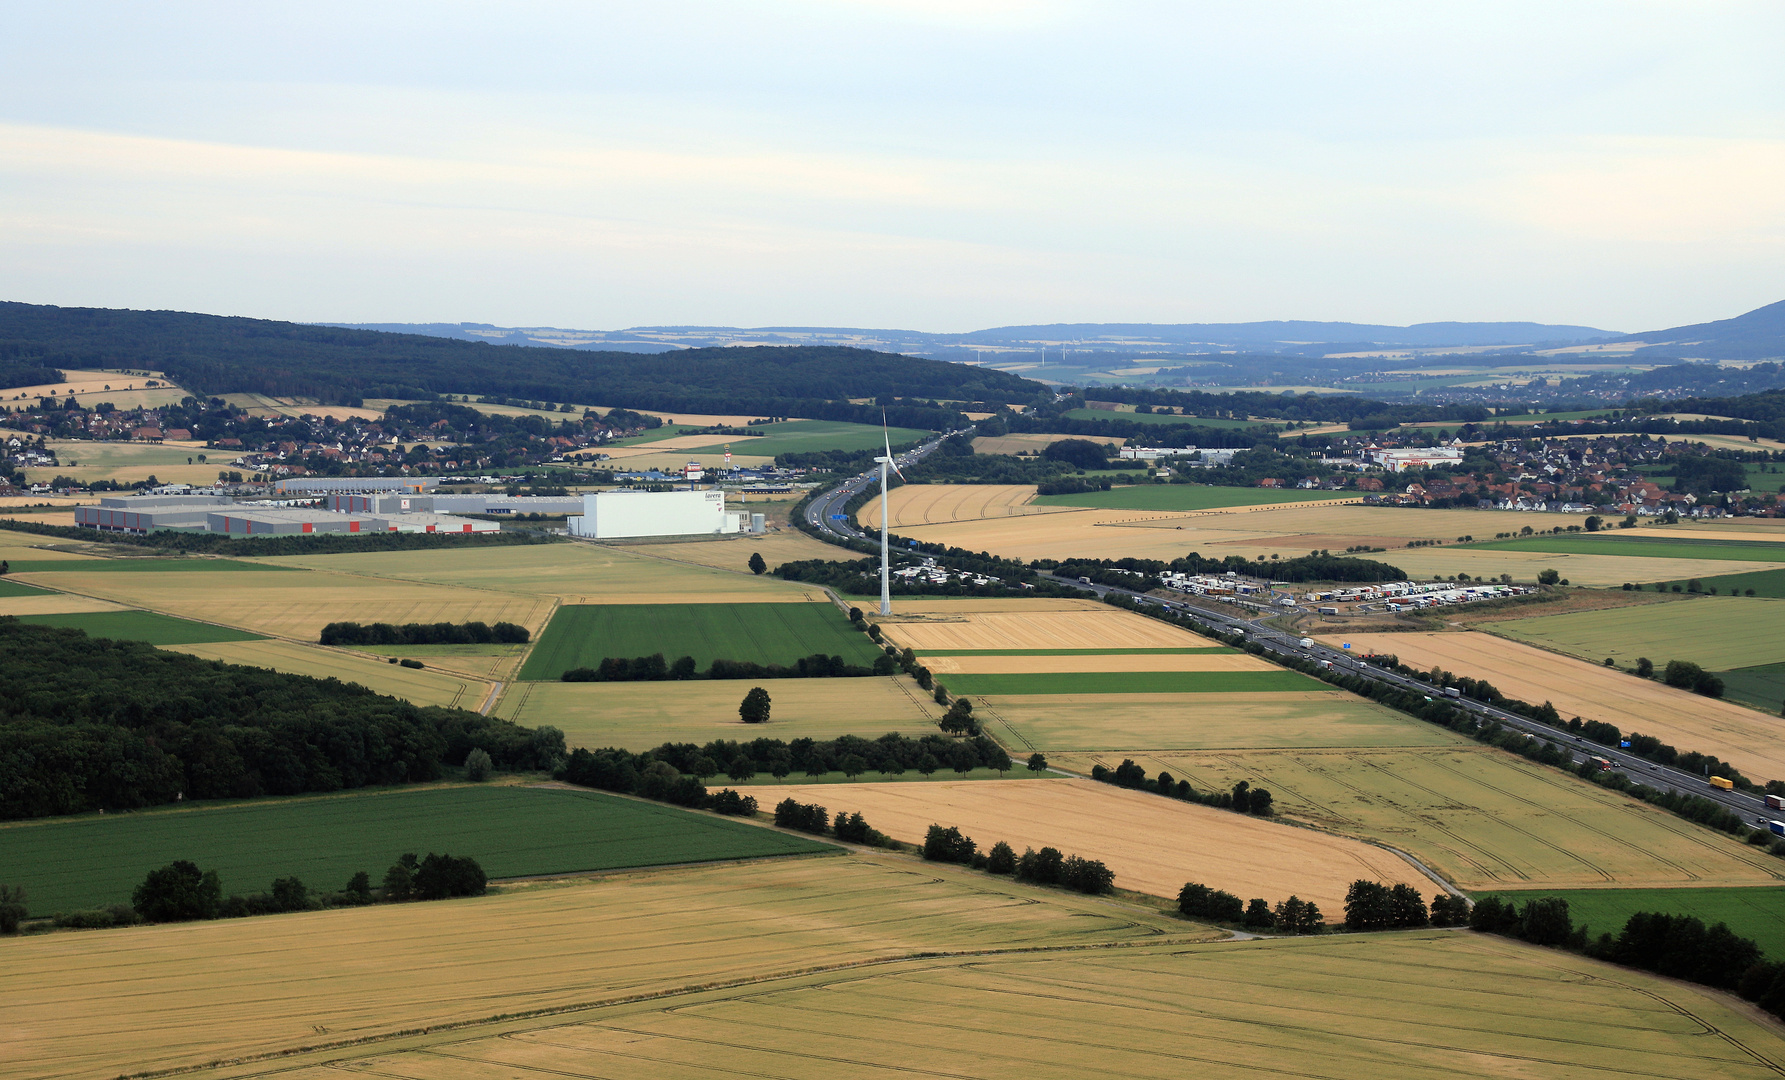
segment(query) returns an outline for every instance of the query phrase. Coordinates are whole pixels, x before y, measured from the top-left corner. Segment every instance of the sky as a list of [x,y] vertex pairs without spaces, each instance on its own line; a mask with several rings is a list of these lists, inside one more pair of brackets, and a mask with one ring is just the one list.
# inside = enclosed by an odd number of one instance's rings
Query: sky
[[1635,331],[1727,317],[1785,297],[1785,3],[1707,0],[1159,3],[1118,0],[686,0],[480,3],[0,0],[0,299],[72,306],[162,308],[307,321],[458,322],[606,329],[640,325],[855,326],[947,331],[1040,322],[1536,320]]

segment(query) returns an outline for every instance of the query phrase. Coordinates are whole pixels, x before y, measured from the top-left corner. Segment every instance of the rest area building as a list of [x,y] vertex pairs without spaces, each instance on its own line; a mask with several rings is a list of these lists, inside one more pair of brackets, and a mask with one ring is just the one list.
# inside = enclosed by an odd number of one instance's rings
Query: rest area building
[[612,491],[584,495],[582,516],[569,518],[568,524],[571,535],[591,539],[616,539],[661,536],[685,536],[735,534],[745,531],[750,516],[725,510],[725,492],[720,489],[660,492]]

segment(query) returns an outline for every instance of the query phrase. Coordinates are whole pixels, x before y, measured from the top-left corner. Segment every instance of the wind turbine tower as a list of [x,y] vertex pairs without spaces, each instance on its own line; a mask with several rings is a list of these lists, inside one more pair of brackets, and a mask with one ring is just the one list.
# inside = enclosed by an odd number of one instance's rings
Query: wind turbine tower
[[883,415],[883,442],[886,454],[875,459],[880,465],[881,509],[881,558],[880,579],[881,587],[880,614],[886,616],[891,614],[890,589],[890,565],[888,536],[889,514],[889,469],[903,481],[902,473],[898,469],[890,449],[890,438]]

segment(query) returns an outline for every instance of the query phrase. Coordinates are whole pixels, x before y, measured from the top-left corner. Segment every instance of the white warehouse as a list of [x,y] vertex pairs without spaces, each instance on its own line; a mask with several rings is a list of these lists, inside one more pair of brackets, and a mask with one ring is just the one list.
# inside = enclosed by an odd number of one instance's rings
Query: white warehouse
[[569,530],[572,535],[594,539],[733,534],[745,531],[749,516],[725,510],[725,493],[721,490],[659,492],[613,491],[584,495],[582,516],[569,518]]

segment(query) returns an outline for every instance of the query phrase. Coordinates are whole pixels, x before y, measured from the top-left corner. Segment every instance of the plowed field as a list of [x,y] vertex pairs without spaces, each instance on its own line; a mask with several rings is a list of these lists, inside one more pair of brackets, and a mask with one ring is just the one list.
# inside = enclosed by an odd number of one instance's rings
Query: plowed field
[[1412,884],[1426,894],[1436,886],[1395,854],[1363,842],[1079,779],[886,784],[754,786],[750,789],[765,809],[784,798],[825,805],[833,812],[859,810],[874,827],[904,841],[921,844],[929,824],[957,826],[985,851],[1001,839],[1016,848],[1053,846],[1065,853],[1102,861],[1115,872],[1118,887],[1174,898],[1186,881],[1196,881],[1247,897],[1262,896],[1274,903],[1292,894],[1316,901],[1327,912],[1342,911],[1346,888],[1357,878]]
[[1785,779],[1785,744],[1780,741],[1785,722],[1732,703],[1707,698],[1558,654],[1478,632],[1346,636],[1354,651],[1396,654],[1403,663],[1424,670],[1437,665],[1456,674],[1486,679],[1503,693],[1534,703],[1550,701],[1564,718],[1576,717],[1616,724],[1625,734],[1634,731],[1660,738],[1680,750],[1712,754],[1735,765],[1751,780]]

